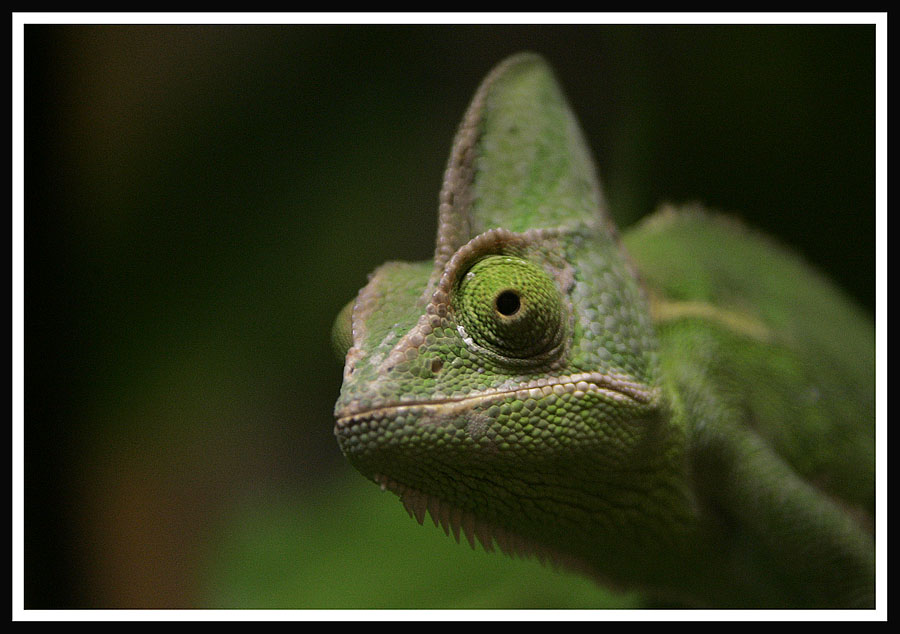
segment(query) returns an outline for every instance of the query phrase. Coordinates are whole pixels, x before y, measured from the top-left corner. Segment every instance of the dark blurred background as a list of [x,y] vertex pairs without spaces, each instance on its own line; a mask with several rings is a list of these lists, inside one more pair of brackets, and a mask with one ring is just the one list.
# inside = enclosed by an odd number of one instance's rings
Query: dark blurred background
[[[587,134],[616,220],[624,229],[665,201],[697,201],[739,215],[805,255],[871,312],[874,308],[874,26],[30,26],[25,27],[25,590],[26,608],[261,606],[236,589],[249,575],[241,562],[269,558],[290,570],[277,535],[223,564],[238,549],[233,536],[265,533],[266,517],[285,517],[279,526],[290,536],[290,518],[335,515],[332,491],[357,477],[341,456],[332,433],[332,410],[342,375],[328,343],[331,320],[375,266],[389,259],[424,260],[432,254],[438,189],[455,128],[480,79],[505,55],[525,49],[541,52],[552,63]],[[311,552],[335,536],[317,528],[305,541]],[[261,596],[272,590],[277,575],[260,573]],[[312,569],[294,587],[306,587],[325,572]]]

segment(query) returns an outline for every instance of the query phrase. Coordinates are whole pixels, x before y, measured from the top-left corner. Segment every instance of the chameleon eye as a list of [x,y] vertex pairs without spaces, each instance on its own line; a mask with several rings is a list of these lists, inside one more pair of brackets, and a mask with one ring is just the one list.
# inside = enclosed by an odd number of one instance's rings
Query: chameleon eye
[[559,344],[562,335],[563,305],[556,283],[544,270],[529,261],[513,256],[498,255],[484,258],[475,263],[463,278],[459,286],[455,300],[455,306],[460,324],[474,343],[503,357],[513,359],[528,359],[539,357],[553,349]]
[[504,290],[496,298],[495,305],[499,314],[510,317],[516,314],[521,306],[521,301],[518,292],[511,290]]

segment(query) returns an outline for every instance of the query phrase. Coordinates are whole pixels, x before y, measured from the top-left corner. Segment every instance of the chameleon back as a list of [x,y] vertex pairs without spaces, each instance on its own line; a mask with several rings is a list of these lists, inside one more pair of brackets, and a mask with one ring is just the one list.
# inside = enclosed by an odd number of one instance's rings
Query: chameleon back
[[874,512],[875,445],[874,440],[874,332],[870,318],[829,281],[794,254],[736,220],[695,209],[678,210],[663,209],[626,234],[624,240],[650,296],[665,365],[674,365],[676,359],[707,365],[706,371],[695,374],[707,391],[719,394],[745,426],[757,434],[810,483],[871,518]]

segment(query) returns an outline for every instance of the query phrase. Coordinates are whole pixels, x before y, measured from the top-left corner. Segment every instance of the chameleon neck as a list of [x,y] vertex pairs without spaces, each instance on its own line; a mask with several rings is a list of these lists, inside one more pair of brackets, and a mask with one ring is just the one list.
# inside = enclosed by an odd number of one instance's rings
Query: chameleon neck
[[[686,429],[685,454],[688,484],[693,496],[694,512],[692,523],[672,552],[674,556],[660,559],[654,572],[674,587],[657,587],[658,595],[678,599],[680,593],[715,607],[824,608],[871,607],[874,602],[874,541],[857,516],[802,478],[774,452],[760,436],[742,422],[741,404],[716,387],[716,377],[706,373],[702,364],[685,362],[673,347],[716,351],[722,329],[693,327],[688,323],[660,335],[666,381],[664,392],[674,422]],[[827,536],[810,540],[810,535]]]

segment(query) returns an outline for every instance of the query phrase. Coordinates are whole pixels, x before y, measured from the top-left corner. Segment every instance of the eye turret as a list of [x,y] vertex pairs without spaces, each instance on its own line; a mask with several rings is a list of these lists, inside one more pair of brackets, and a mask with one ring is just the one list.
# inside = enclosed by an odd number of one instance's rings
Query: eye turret
[[515,256],[495,255],[478,260],[461,279],[455,299],[457,317],[466,334],[475,344],[504,358],[517,360],[541,358],[559,345],[562,336],[564,310],[559,290],[555,282],[543,269],[527,260]]

